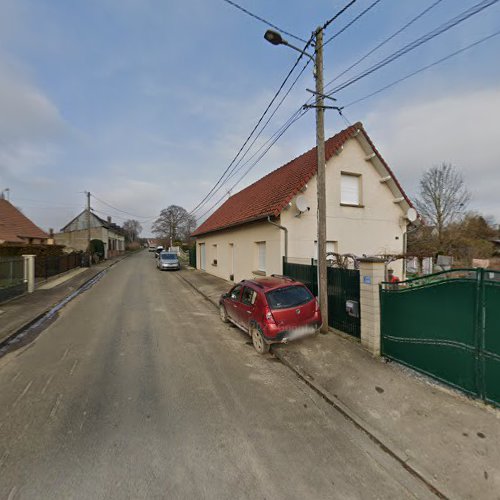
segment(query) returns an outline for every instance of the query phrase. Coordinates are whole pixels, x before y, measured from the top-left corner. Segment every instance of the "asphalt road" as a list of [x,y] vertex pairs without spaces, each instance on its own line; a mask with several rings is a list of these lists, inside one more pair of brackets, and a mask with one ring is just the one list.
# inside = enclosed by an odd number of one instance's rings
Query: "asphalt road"
[[246,498],[278,499],[431,498],[431,492],[271,355],[258,356],[245,335],[233,327],[220,323],[216,309],[181,279],[182,272],[157,272],[152,254],[145,252],[132,256],[112,268],[97,284],[65,307],[54,322],[31,344],[0,359],[0,499],[37,499]]

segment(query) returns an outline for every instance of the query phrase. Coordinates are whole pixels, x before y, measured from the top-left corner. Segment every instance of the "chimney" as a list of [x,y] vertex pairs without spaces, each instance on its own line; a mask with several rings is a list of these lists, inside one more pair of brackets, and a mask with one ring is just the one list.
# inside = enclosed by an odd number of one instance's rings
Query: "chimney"
[[111,216],[107,216],[107,222],[110,223],[112,222],[112,217]]
[[49,237],[52,238],[54,237],[54,232],[53,228],[49,228]]

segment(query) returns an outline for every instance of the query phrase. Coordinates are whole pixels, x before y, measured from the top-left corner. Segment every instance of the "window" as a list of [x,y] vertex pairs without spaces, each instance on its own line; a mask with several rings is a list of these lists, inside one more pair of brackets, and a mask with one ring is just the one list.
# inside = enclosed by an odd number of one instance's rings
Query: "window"
[[247,287],[245,287],[242,294],[241,302],[245,304],[250,306],[254,304],[257,296],[257,293],[253,290]]
[[361,176],[356,174],[341,173],[341,193],[340,202],[342,205],[361,206]]
[[230,294],[230,298],[233,300],[239,300],[240,293],[242,288],[241,285],[237,285],[231,290]]
[[266,272],[266,243],[264,242],[257,242],[258,252],[258,271]]
[[293,307],[297,307],[311,301],[313,297],[310,291],[306,287],[295,285],[271,291],[266,294],[267,300],[269,305],[272,310],[292,308]]

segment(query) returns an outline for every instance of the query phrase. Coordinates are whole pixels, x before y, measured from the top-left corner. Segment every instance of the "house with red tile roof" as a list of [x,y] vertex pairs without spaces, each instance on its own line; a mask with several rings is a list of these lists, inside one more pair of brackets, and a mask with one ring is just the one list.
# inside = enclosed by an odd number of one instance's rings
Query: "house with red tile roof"
[[0,245],[18,245],[48,244],[49,235],[35,224],[18,209],[7,200],[0,197]]
[[[261,275],[282,274],[282,264],[284,255],[291,261],[308,263],[317,258],[317,150],[313,148],[232,196],[193,232],[197,245],[197,267],[225,279],[237,281]],[[392,171],[378,151],[359,121],[325,141],[327,206],[327,251],[340,254],[369,255],[403,254],[408,221],[406,215],[412,204]]]

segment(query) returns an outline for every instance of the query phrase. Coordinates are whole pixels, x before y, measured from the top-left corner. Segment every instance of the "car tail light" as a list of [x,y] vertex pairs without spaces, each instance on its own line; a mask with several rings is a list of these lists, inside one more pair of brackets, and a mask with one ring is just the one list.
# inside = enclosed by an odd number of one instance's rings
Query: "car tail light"
[[269,307],[266,307],[264,312],[265,316],[267,322],[272,323],[276,323],[271,311]]

